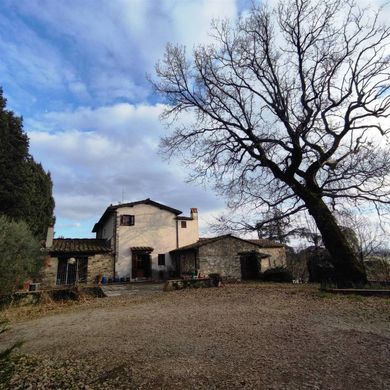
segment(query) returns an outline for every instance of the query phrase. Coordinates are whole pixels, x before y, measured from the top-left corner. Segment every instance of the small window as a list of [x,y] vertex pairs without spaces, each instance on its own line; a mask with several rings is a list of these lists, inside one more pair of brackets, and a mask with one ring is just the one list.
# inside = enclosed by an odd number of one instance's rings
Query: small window
[[165,254],[158,254],[158,265],[161,266],[165,266]]
[[133,215],[121,215],[120,218],[120,225],[125,226],[133,226],[135,223],[135,216]]
[[181,221],[181,228],[187,228],[187,222],[185,221]]

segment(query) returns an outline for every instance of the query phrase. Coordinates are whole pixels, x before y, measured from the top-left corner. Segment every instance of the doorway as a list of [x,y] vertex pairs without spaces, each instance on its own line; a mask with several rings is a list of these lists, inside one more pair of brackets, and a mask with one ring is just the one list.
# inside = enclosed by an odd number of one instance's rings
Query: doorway
[[86,282],[87,280],[88,261],[88,257],[63,257],[58,259],[57,280],[57,285],[71,285],[77,282]]
[[260,272],[260,267],[258,259],[258,256],[254,253],[244,253],[240,255],[241,271],[241,276],[242,280],[255,280],[259,278]]
[[151,275],[151,257],[150,252],[142,252],[134,251],[132,254],[132,279],[139,278],[149,278]]

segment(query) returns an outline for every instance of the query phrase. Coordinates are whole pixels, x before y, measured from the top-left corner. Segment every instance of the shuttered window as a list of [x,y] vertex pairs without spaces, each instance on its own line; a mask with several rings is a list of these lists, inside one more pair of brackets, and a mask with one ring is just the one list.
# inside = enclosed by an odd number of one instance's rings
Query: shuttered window
[[133,215],[121,215],[120,218],[120,225],[123,226],[133,226],[135,223],[135,216]]

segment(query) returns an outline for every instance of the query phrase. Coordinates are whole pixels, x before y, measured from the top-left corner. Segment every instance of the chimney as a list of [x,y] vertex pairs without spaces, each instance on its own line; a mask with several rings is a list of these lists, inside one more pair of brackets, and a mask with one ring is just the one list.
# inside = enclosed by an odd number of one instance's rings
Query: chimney
[[191,218],[195,220],[196,219],[197,221],[198,217],[198,212],[197,208],[191,208],[190,211],[191,214]]
[[45,247],[48,248],[52,247],[53,243],[54,233],[54,226],[49,226],[47,231],[47,235],[46,240]]

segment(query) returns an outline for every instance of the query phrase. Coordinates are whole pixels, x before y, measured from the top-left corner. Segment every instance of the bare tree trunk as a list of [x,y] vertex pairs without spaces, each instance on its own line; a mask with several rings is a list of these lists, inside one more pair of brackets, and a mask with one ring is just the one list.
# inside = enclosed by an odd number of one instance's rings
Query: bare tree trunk
[[329,252],[332,258],[332,262],[335,268],[337,287],[347,287],[362,286],[368,282],[364,265],[359,259],[358,253],[354,251],[332,213],[322,199],[311,192],[309,196],[305,196],[305,203],[309,212],[313,217],[322,236],[323,242],[326,248]]

